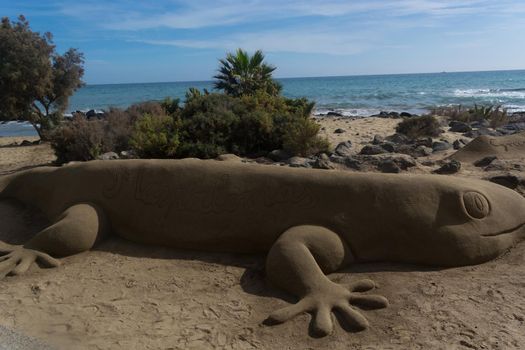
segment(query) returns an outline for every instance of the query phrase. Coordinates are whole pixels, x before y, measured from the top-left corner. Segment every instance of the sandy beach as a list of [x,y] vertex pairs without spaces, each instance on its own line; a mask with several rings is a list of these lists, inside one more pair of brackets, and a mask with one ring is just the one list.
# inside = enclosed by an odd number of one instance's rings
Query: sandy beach
[[[262,324],[268,313],[291,302],[288,296],[267,286],[264,279],[264,256],[241,256],[172,250],[164,248],[143,246],[112,237],[91,251],[62,259],[62,266],[52,269],[40,269],[34,265],[26,275],[5,278],[0,283],[0,304],[3,314],[0,325],[35,338],[57,349],[372,349],[521,349],[525,347],[524,321],[525,317],[525,241],[498,259],[482,265],[447,269],[432,269],[419,266],[386,264],[356,265],[329,277],[343,285],[366,277],[378,283],[377,293],[387,296],[391,305],[388,309],[364,312],[371,325],[369,330],[357,333],[349,332],[336,325],[334,334],[323,338],[310,337],[308,330],[310,315],[302,315],[285,324],[271,327]],[[356,153],[376,135],[385,136],[391,135],[400,119],[369,118],[365,119],[323,118],[318,120],[332,145],[350,140]],[[14,142],[20,143],[24,138],[0,138],[0,174],[11,173],[29,167],[50,164],[55,157],[48,144],[26,146],[5,146]],[[3,201],[0,205],[1,217],[6,219],[1,228],[0,239],[15,239],[22,242],[47,224],[45,220],[13,202]],[[452,149],[420,159],[410,172],[429,173],[439,165],[424,162],[442,159],[453,153]],[[479,168],[466,164],[456,176],[483,178],[488,175]],[[459,134],[446,131],[440,138],[453,142]],[[342,133],[333,133],[337,129],[344,129]]]

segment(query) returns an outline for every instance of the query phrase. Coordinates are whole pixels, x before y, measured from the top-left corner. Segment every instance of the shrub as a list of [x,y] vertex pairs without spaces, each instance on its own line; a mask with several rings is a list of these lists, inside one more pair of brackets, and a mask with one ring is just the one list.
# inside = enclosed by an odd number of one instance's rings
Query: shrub
[[431,115],[441,116],[446,117],[451,120],[466,122],[470,122],[470,114],[467,107],[466,109],[461,105],[455,105],[451,106],[444,106],[438,107],[431,109]]
[[505,124],[508,122],[507,110],[501,107],[500,105],[496,106],[493,105],[489,106],[480,106],[474,105],[474,107],[468,110],[473,119],[477,121],[486,120],[488,121],[491,127],[495,128]]
[[475,104],[474,107],[466,108],[461,105],[457,106],[437,107],[430,112],[434,115],[444,116],[452,120],[460,121],[468,123],[475,121],[480,121],[487,120],[492,128],[496,128],[508,123],[508,114],[506,109],[499,105],[479,106]]
[[129,143],[141,158],[166,158],[173,157],[176,153],[179,144],[178,127],[176,122],[171,116],[161,115],[155,115],[145,114],[135,122],[132,135]]
[[104,140],[105,148],[117,152],[126,151],[130,149],[130,145],[129,143],[131,135],[133,131],[133,126],[136,118],[131,116],[129,113],[117,108],[112,108],[107,112],[105,113],[104,134]]
[[185,107],[180,111],[181,125],[181,143],[178,156],[188,156],[204,158],[211,158],[226,152],[242,155],[256,155],[283,148],[286,140],[287,147],[304,155],[310,155],[318,149],[324,149],[323,143],[317,137],[318,127],[310,117],[310,113],[313,107],[313,103],[305,99],[292,100],[279,96],[274,96],[260,90],[254,94],[237,97],[221,94],[202,94],[197,90],[188,91]]
[[202,95],[193,91],[186,101],[186,105],[181,112],[181,145],[179,156],[186,157],[212,158],[221,153],[229,152],[232,147],[232,136],[235,126],[239,123],[239,118],[233,111],[234,105],[238,103],[238,100],[225,95],[217,94]]
[[310,117],[314,104],[306,99],[289,99],[259,91],[251,95],[235,97],[224,94],[201,92],[196,89],[190,89],[186,95],[185,107],[181,108],[178,100],[167,99],[162,102],[146,102],[135,104],[124,110],[113,108],[106,113],[104,119],[88,121],[82,116],[76,116],[72,122],[66,122],[53,137],[53,145],[60,162],[95,159],[100,153],[111,151],[119,152],[132,149],[142,158],[175,158],[188,157],[211,158],[224,153],[233,153],[243,156],[253,156],[267,153],[275,149],[285,149],[292,153],[305,156],[328,150],[328,141],[318,137],[319,126]]
[[320,126],[311,119],[307,118],[299,118],[291,125],[285,133],[283,140],[283,148],[292,154],[306,156],[322,152],[328,152],[330,148],[330,142],[325,138],[321,138],[318,134]]
[[422,137],[437,137],[443,131],[440,129],[440,125],[438,121],[434,116],[426,115],[427,116],[415,117],[407,118],[400,122],[396,128],[396,132],[403,134],[412,139],[416,139]]
[[104,148],[104,131],[103,122],[96,120],[88,120],[82,116],[75,116],[71,122],[65,122],[51,133],[51,144],[57,157],[57,163],[61,164],[71,161],[86,161],[95,159],[97,156],[106,151]]
[[167,115],[165,108],[162,103],[155,101],[146,101],[144,102],[137,103],[128,107],[125,111],[126,114],[128,114],[131,121],[133,123],[146,114],[153,115]]

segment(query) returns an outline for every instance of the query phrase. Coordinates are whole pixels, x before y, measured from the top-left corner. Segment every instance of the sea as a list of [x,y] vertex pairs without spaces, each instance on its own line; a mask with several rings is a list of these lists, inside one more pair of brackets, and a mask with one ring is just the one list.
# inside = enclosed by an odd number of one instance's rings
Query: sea
[[[450,72],[415,74],[370,75],[325,77],[285,78],[277,80],[283,85],[283,95],[292,98],[305,97],[316,102],[315,114],[324,114],[330,111],[334,111],[348,117],[366,117],[384,111],[406,112],[420,114],[436,106],[458,105],[489,104],[502,105],[510,112],[525,111],[525,70],[514,70],[510,71]],[[88,85],[78,90],[71,98],[68,112],[107,109],[111,106],[125,108],[134,103],[143,101],[160,100],[168,97],[184,99],[185,92],[191,87],[213,91],[213,81],[199,81],[197,82],[176,82]],[[0,136],[32,136],[36,134],[31,126],[25,123],[9,122],[0,125]]]

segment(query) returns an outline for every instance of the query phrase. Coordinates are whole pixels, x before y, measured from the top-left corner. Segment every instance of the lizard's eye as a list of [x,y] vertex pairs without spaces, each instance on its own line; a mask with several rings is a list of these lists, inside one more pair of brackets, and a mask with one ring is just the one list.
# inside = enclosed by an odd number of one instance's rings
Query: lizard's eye
[[464,206],[468,214],[473,218],[480,219],[485,218],[489,214],[490,210],[490,205],[486,197],[478,192],[466,192],[463,196],[463,200]]

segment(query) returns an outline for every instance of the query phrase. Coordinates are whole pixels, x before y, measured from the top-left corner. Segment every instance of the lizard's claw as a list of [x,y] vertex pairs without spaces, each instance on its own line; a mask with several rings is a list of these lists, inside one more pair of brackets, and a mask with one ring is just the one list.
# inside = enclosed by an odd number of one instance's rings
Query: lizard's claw
[[60,261],[52,257],[45,253],[30,249],[25,248],[22,246],[0,246],[0,252],[6,254],[1,256],[0,257],[0,278],[2,278],[9,274],[18,275],[25,273],[36,260],[48,267],[56,267],[60,265]]
[[318,291],[313,291],[305,296],[296,304],[285,307],[274,312],[267,319],[265,323],[276,324],[285,322],[304,312],[309,312],[313,314],[312,325],[312,331],[319,336],[324,336],[329,334],[333,331],[332,311],[336,309],[349,326],[356,331],[360,331],[368,328],[368,320],[351,305],[357,305],[367,309],[375,309],[387,307],[388,303],[387,299],[382,296],[376,295],[363,295],[357,294],[374,288],[375,284],[370,280],[363,280],[351,285],[348,289],[342,286],[332,282]]

